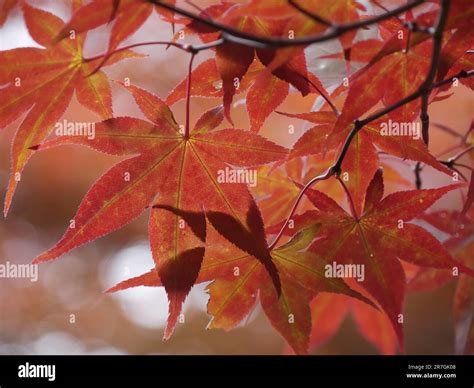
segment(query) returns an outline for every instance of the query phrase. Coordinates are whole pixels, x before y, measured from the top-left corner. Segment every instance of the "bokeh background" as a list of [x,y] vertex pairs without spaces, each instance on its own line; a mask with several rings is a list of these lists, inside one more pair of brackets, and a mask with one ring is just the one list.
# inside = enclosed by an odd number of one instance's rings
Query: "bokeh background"
[[[104,294],[105,290],[120,281],[147,271],[153,264],[147,240],[147,212],[120,231],[66,254],[59,260],[39,266],[39,281],[34,283],[27,279],[0,279],[0,354],[281,354],[286,348],[284,341],[270,325],[258,306],[245,323],[231,332],[205,329],[210,318],[205,312],[207,300],[205,285],[195,287],[185,303],[185,324],[179,324],[173,338],[166,343],[161,340],[167,314],[167,300],[163,290],[140,287],[112,295]],[[28,263],[38,254],[51,247],[62,235],[85,193],[95,180],[119,159],[83,148],[65,147],[42,152],[34,156],[24,173],[10,215],[0,221],[0,262]],[[406,354],[453,354],[454,342],[451,313],[454,283],[436,291],[412,294],[407,297],[405,313]],[[163,98],[185,77],[188,55],[172,48],[150,47],[136,50],[149,56],[144,59],[131,59],[105,69],[112,80],[130,78],[133,84],[144,88]],[[443,123],[463,134],[470,126],[474,104],[472,93],[460,85],[449,100],[431,105],[430,113],[433,122]],[[377,354],[376,349],[359,335],[353,321],[348,317],[334,338],[316,350],[316,354]],[[316,60],[318,56],[337,51],[337,43],[315,46],[308,54],[311,68],[329,89],[337,85],[345,74],[345,64],[332,60]],[[20,9],[15,10],[0,31],[0,51],[23,46],[38,46],[28,35]],[[304,125],[274,113],[265,124],[262,135],[290,147],[304,130]],[[154,14],[139,32],[126,41],[123,45],[154,40],[168,40],[173,35],[170,28]],[[21,118],[0,133],[0,189],[3,198],[9,175],[9,149],[14,132],[21,122]],[[130,96],[120,86],[112,85],[114,96],[114,113],[119,116],[143,117]],[[109,28],[103,27],[89,33],[85,54],[94,55],[106,51]],[[295,92],[278,110],[298,112],[308,111],[320,102],[313,97],[303,98]],[[70,17],[69,0],[54,1],[29,1],[32,5],[50,10],[66,20]],[[69,121],[96,121],[97,117],[82,107],[74,100],[64,116]],[[435,154],[454,142],[453,137],[433,128],[432,149]],[[205,110],[218,104],[218,100],[192,99],[192,120],[197,119]],[[449,183],[449,179],[427,168],[423,174],[425,186],[438,186]],[[237,99],[233,115],[237,127],[245,128],[249,125],[245,108]],[[447,196],[434,207],[458,209],[462,199],[458,191]],[[408,180],[413,181],[412,166],[391,159],[390,163]],[[184,104],[178,103],[173,108],[177,121],[184,120]],[[297,124],[295,135],[288,135],[288,124]],[[197,4],[204,6],[210,2],[199,0]],[[200,54],[198,61],[206,59],[206,54]]]

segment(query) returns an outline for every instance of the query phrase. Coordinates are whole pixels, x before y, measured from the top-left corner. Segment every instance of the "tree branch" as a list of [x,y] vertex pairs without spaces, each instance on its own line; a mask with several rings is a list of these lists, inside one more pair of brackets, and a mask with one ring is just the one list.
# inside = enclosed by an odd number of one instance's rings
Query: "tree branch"
[[[441,48],[442,35],[448,13],[449,0],[442,0],[442,6],[433,37],[434,42],[433,44],[432,61],[426,78],[417,91],[405,97],[397,102],[378,111],[361,120],[356,120],[352,129],[348,135],[344,143],[336,162],[324,173],[314,178],[303,187],[293,206],[287,219],[273,241],[269,246],[269,249],[273,249],[281,238],[289,222],[294,215],[306,191],[317,182],[328,179],[333,176],[338,177],[341,171],[341,167],[348,150],[355,135],[366,125],[410,102],[425,95],[429,95],[432,90],[453,82],[454,79],[465,78],[474,75],[474,70],[464,71],[464,70],[453,76],[438,82],[433,82],[436,76]],[[415,171],[417,187],[421,187],[421,164],[417,164]]]
[[339,37],[345,33],[375,24],[379,22],[401,14],[425,2],[425,0],[414,0],[410,1],[405,4],[383,14],[349,23],[337,25],[332,23],[326,31],[320,34],[306,37],[291,39],[257,36],[218,22],[214,20],[204,18],[182,8],[156,0],[147,0],[148,2],[160,7],[176,13],[215,29],[222,33],[222,38],[226,41],[256,48],[281,48],[293,46],[303,46],[326,41]]
[[[447,20],[450,4],[450,0],[441,0],[441,10],[439,14],[435,29],[432,35],[433,43],[432,57],[429,71],[425,81],[420,88],[422,92],[421,97],[421,107],[420,118],[422,125],[422,134],[424,143],[429,147],[429,132],[430,120],[428,112],[429,99],[432,89],[432,84],[436,76],[440,59],[441,49],[442,44],[443,32]],[[416,180],[416,186],[418,190],[422,187],[421,172],[420,162],[418,162],[415,170]]]
[[[291,39],[257,36],[218,22],[209,18],[204,18],[182,8],[155,0],[148,0],[149,3],[176,13],[221,32],[221,38],[210,44],[199,46],[177,45],[182,49],[191,53],[190,70],[192,66],[194,55],[199,51],[229,42],[235,43],[251,47],[268,49],[301,46],[327,41],[338,37],[350,31],[369,26],[390,18],[395,17],[425,2],[425,0],[413,0],[392,10],[373,17],[344,24],[336,24],[328,21],[304,9],[293,0],[288,0],[289,5],[316,21],[329,27],[321,34],[306,37]],[[423,124],[423,139],[427,145],[429,141],[429,117],[427,111],[430,95],[433,89],[449,84],[456,79],[468,77],[474,74],[474,70],[468,71],[462,71],[456,75],[438,82],[434,82],[440,57],[443,32],[447,18],[450,0],[441,0],[441,8],[434,28],[423,28],[423,32],[432,35],[433,45],[430,68],[424,82],[415,92],[363,119],[355,120],[353,127],[349,133],[334,164],[324,173],[314,178],[303,187],[295,201],[288,217],[274,240],[269,246],[270,250],[274,248],[282,236],[289,222],[295,213],[307,190],[319,181],[326,180],[333,176],[339,178],[342,164],[354,137],[364,126],[414,100],[421,98],[422,104],[420,117]],[[186,130],[185,136],[189,136],[189,113],[191,78],[190,72],[187,85]],[[417,185],[421,186],[421,164],[416,165]],[[412,31],[421,31],[416,24],[411,23],[406,26]],[[343,185],[347,193],[347,187]]]

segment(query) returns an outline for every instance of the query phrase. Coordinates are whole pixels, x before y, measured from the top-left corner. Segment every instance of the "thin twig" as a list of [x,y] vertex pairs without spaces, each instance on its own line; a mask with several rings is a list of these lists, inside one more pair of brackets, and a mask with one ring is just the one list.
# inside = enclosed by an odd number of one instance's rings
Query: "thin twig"
[[454,163],[455,162],[462,157],[471,151],[474,150],[474,145],[471,145],[471,146],[458,153],[458,154],[448,159],[448,162]]
[[434,126],[439,129],[455,137],[462,139],[464,139],[464,136],[456,131],[449,127],[444,124],[440,123],[432,123],[432,126]]
[[154,45],[162,45],[171,46],[192,54],[195,53],[214,48],[220,45],[224,44],[224,40],[221,38],[214,41],[204,44],[195,45],[185,44],[169,41],[156,41],[137,43],[122,47],[110,52],[92,57],[86,58],[82,58],[84,63],[90,62],[98,59],[103,58],[99,65],[93,70],[89,76],[95,74],[107,61],[112,56],[120,52],[139,47]]
[[465,164],[459,163],[455,163],[454,165],[458,167],[466,168],[467,169],[471,171],[473,171],[474,170],[473,167],[469,166]]

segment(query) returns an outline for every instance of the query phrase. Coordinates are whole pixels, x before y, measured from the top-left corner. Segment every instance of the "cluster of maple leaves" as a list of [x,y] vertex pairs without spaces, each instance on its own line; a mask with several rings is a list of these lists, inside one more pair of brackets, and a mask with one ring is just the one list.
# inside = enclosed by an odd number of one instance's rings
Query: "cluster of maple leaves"
[[[224,39],[221,29],[173,11],[175,1],[152,2],[140,0],[71,2],[72,16],[67,24],[54,14],[32,6],[26,1],[1,1],[0,26],[18,3],[30,35],[42,48],[17,48],[0,52],[0,129],[22,117],[12,144],[11,171],[3,212],[7,215],[22,172],[34,152],[64,145],[83,145],[108,154],[127,157],[104,174],[88,191],[64,237],[51,249],[34,259],[36,264],[56,259],[69,251],[119,229],[144,212],[149,212],[149,238],[155,266],[147,273],[116,285],[110,292],[137,286],[165,287],[169,301],[169,317],[164,338],[170,338],[192,285],[208,281],[210,328],[232,329],[248,316],[259,301],[270,322],[296,353],[305,353],[333,335],[350,310],[362,334],[383,353],[392,353],[403,346],[403,304],[406,292],[431,289],[455,279],[458,283],[454,309],[457,351],[474,353],[474,237],[472,179],[464,208],[457,211],[424,212],[447,192],[465,189],[464,183],[432,189],[403,191],[384,196],[384,180],[403,181],[394,168],[379,159],[381,153],[428,165],[452,177],[454,165],[439,162],[422,139],[381,135],[380,128],[383,121],[414,122],[421,112],[418,98],[365,125],[353,136],[336,177],[346,173],[345,197],[333,189],[342,179],[322,182],[319,192],[315,187],[304,188],[305,203],[294,213],[289,210],[305,184],[332,164],[343,148],[354,122],[380,106],[387,107],[416,91],[423,83],[431,65],[434,42],[422,28],[410,29],[410,24],[430,28],[435,24],[441,9],[438,1],[431,1],[370,26],[378,31],[378,39],[356,40],[356,28],[338,36],[342,51],[329,57],[363,65],[331,94],[308,68],[305,51],[309,44],[276,46],[252,45]],[[141,54],[120,45],[155,12],[179,31],[169,41],[195,57],[199,51],[180,43],[180,37],[200,39],[214,55],[194,68],[187,78],[177,85],[164,101],[147,90],[124,84],[147,119],[122,117],[112,110],[111,82],[101,68]],[[316,20],[285,0],[251,0],[244,2],[218,1],[195,15],[261,38],[302,38],[325,33],[331,26]],[[474,6],[470,0],[450,0],[435,81],[473,69],[473,31]],[[290,150],[258,135],[268,118],[292,92],[322,96],[326,101],[320,111],[284,114],[312,124]],[[60,120],[75,93],[78,102],[104,120],[96,124],[95,139],[76,136],[50,137],[54,124]],[[340,25],[369,18],[366,7],[356,0],[301,0],[299,7]],[[170,109],[176,102],[193,97],[215,97],[216,106],[183,132]],[[88,30],[112,23],[108,50],[104,55],[86,59],[83,50]],[[258,168],[259,184],[254,189],[243,183],[218,183],[217,173],[227,167]],[[365,265],[365,282],[326,277],[324,267],[331,262]],[[244,98],[251,128],[234,129],[231,105],[237,94]],[[450,83],[431,91],[429,103],[449,98]],[[450,236],[443,243],[422,227],[410,221],[417,219]],[[280,233],[285,242],[269,245],[269,238]],[[340,112],[331,101],[341,96],[345,98]],[[472,77],[459,80],[472,89]],[[472,136],[464,137],[464,146],[472,145]],[[396,1],[385,4],[390,9],[400,3]],[[346,201],[351,204],[349,212],[344,209]]]

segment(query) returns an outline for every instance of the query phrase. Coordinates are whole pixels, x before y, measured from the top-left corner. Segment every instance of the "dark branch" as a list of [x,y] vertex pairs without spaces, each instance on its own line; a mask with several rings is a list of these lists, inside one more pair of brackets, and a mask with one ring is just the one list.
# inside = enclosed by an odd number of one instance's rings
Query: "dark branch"
[[204,18],[182,8],[162,2],[158,0],[147,0],[152,4],[176,13],[207,26],[213,28],[222,33],[222,38],[229,42],[236,43],[256,48],[280,48],[294,46],[303,46],[326,41],[337,38],[346,33],[361,28],[373,25],[379,22],[401,14],[425,2],[425,0],[413,0],[403,5],[385,13],[372,17],[345,24],[338,25],[331,23],[331,26],[323,33],[306,37],[291,39],[257,36],[210,19]]
[[[439,14],[435,29],[432,35],[433,45],[431,63],[429,71],[425,81],[420,88],[421,93],[421,107],[420,118],[422,125],[422,134],[424,143],[429,147],[429,132],[430,120],[428,112],[429,98],[431,94],[433,81],[434,81],[436,76],[440,59],[443,34],[444,28],[447,20],[450,4],[450,0],[441,0],[441,10]],[[415,171],[417,188],[421,188],[422,186],[421,176],[418,174],[422,171],[418,164]]]
[[[272,49],[299,46],[304,46],[337,38],[348,32],[373,25],[384,20],[397,16],[425,2],[425,0],[412,0],[401,6],[376,16],[344,24],[337,24],[326,20],[310,12],[302,7],[293,0],[288,0],[289,5],[293,7],[303,14],[328,27],[324,32],[316,35],[292,39],[257,36],[183,9],[157,0],[148,0],[149,3],[176,13],[202,24],[212,28],[221,33],[221,38],[215,42],[199,46],[179,45],[181,49],[190,52],[193,56],[200,51],[230,42],[256,48]],[[450,0],[441,0],[441,8],[435,26],[430,28],[420,27],[413,23],[407,23],[406,26],[410,31],[427,33],[432,36],[433,44],[430,67],[427,76],[417,91],[363,119],[356,120],[343,145],[339,155],[334,164],[324,173],[314,178],[303,187],[294,203],[289,215],[273,242],[269,246],[270,250],[274,248],[282,236],[289,222],[295,213],[307,190],[319,181],[326,180],[334,176],[340,180],[341,167],[353,139],[364,126],[412,101],[421,98],[421,120],[423,124],[423,139],[427,145],[429,141],[429,118],[427,110],[431,92],[435,89],[447,85],[457,79],[474,75],[474,70],[462,71],[456,75],[438,82],[434,82],[437,73],[443,35],[448,13]],[[422,167],[419,162],[414,170],[417,178],[417,187],[421,187],[421,179],[420,175]],[[191,81],[189,76],[188,83],[188,106]],[[189,106],[186,113],[189,121]],[[347,187],[343,185],[347,194]],[[192,67],[192,58],[189,66]],[[187,132],[189,125],[187,120]]]
[[[436,76],[441,49],[442,33],[447,17],[449,0],[443,0],[442,6],[433,37],[434,42],[431,65],[427,77],[417,91],[405,97],[399,101],[361,120],[356,120],[352,129],[348,135],[344,143],[336,162],[324,173],[314,178],[304,186],[291,209],[290,214],[272,243],[269,245],[269,249],[273,249],[277,244],[294,214],[306,191],[316,183],[334,176],[339,177],[342,164],[353,139],[360,130],[366,125],[391,112],[408,103],[428,94],[433,90],[453,82],[455,79],[464,78],[474,75],[474,70],[466,71],[462,71],[455,75],[439,82],[433,82]],[[417,163],[415,170],[417,188],[421,188],[421,173],[422,167],[420,163]]]

